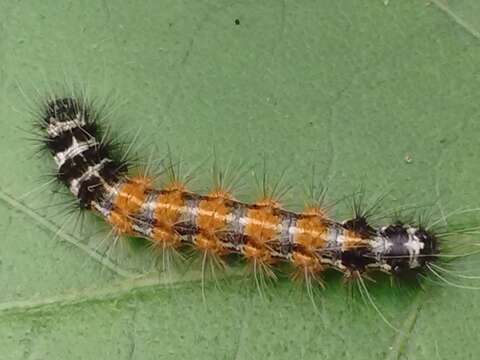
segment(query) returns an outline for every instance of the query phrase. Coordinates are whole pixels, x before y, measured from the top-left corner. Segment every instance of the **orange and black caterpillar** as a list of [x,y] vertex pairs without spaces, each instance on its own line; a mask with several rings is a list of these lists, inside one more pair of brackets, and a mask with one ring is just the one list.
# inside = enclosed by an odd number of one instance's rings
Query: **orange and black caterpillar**
[[419,274],[434,270],[435,262],[439,256],[439,236],[420,224],[407,224],[399,221],[379,228],[369,225],[367,213],[358,210],[352,219],[340,222],[329,219],[320,206],[310,206],[300,213],[284,210],[276,200],[265,196],[251,205],[238,201],[226,190],[219,187],[204,195],[189,192],[180,181],[173,181],[160,190],[153,189],[153,180],[147,176],[128,176],[129,162],[123,159],[116,146],[105,138],[104,132],[98,122],[98,115],[85,101],[73,98],[56,98],[47,102],[39,125],[43,133],[43,143],[54,158],[57,168],[56,175],[77,199],[81,207],[92,210],[104,218],[113,228],[116,234],[145,238],[159,249],[176,249],[188,244],[198,250],[204,257],[211,256],[219,260],[229,254],[239,254],[255,268],[274,277],[273,266],[281,262],[289,263],[294,269],[294,276],[308,280],[315,279],[327,268],[338,269],[347,278],[360,278],[368,271],[378,270],[396,276]]

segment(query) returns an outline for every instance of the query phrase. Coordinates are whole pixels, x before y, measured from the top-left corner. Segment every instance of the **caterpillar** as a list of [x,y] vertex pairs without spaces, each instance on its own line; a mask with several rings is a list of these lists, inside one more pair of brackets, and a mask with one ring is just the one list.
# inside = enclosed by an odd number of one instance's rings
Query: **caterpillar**
[[309,205],[301,212],[287,211],[274,197],[264,196],[251,204],[236,200],[229,190],[219,185],[203,195],[188,191],[184,183],[175,179],[160,189],[154,189],[153,178],[146,175],[129,175],[131,165],[119,151],[118,146],[108,139],[99,122],[99,115],[86,100],[70,97],[47,100],[39,123],[44,147],[49,151],[56,164],[56,176],[76,198],[81,208],[91,210],[103,218],[112,228],[116,236],[128,236],[146,238],[156,250],[175,250],[187,245],[197,250],[205,260],[212,259],[221,264],[227,255],[237,254],[248,262],[256,273],[275,278],[274,266],[280,263],[288,263],[293,270],[292,277],[311,283],[314,279],[321,283],[321,273],[330,267],[343,273],[345,279],[361,279],[374,270],[400,278],[404,275],[434,273],[441,279],[443,268],[436,264],[441,256],[442,235],[419,223],[407,223],[399,220],[381,227],[375,227],[369,223],[369,214],[358,206],[352,218],[341,222],[330,219],[319,204]]

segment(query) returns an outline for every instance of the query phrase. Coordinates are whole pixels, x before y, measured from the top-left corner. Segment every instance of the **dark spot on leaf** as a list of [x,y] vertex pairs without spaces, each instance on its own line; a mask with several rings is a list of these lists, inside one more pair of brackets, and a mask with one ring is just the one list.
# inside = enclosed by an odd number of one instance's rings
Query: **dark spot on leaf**
[[240,25],[240,20],[239,19],[235,19],[234,23],[236,24],[234,25]]

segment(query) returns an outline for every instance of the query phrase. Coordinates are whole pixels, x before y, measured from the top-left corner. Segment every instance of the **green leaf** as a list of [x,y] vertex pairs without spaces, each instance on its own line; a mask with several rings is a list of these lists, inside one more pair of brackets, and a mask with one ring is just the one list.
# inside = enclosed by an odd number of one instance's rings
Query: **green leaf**
[[[284,201],[297,209],[305,199],[301,187],[315,165],[317,181],[329,180],[329,200],[347,197],[363,186],[371,196],[388,191],[385,207],[425,206],[441,213],[478,207],[480,86],[480,4],[475,0],[282,1],[164,1],[122,2],[93,1],[71,2],[43,1],[3,2],[0,6],[1,161],[0,184],[0,359],[214,359],[352,359],[476,359],[480,353],[477,330],[480,319],[480,292],[428,285],[425,291],[390,287],[384,280],[367,284],[376,306],[399,331],[389,328],[370,304],[351,303],[339,276],[327,275],[324,290],[315,295],[317,310],[306,293],[284,278],[263,297],[238,269],[205,283],[205,301],[198,267],[160,275],[152,269],[152,257],[142,245],[108,258],[96,248],[109,231],[100,220],[87,213],[82,227],[76,224],[78,215],[70,216],[60,204],[73,198],[57,193],[44,175],[52,172],[53,162],[45,156],[34,157],[35,148],[21,129],[30,127],[35,101],[63,84],[85,87],[92,97],[103,99],[113,92],[112,115],[106,120],[120,139],[135,139],[134,153],[141,159],[163,159],[169,146],[187,169],[199,168],[192,188],[201,189],[210,182],[209,159],[215,151],[221,161],[246,164],[249,170],[240,199],[251,200],[257,191],[249,173],[262,174],[264,158],[271,179],[286,171],[284,183],[297,186]],[[348,203],[339,203],[332,216],[342,219],[348,216]],[[476,260],[467,264],[475,272]]]

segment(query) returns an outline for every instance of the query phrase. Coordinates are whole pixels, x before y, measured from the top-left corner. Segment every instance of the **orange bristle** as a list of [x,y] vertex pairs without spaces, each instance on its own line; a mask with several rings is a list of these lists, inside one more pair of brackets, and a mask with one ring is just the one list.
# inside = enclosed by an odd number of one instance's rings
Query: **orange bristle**
[[181,237],[174,232],[163,229],[160,227],[156,227],[152,230],[151,239],[153,245],[159,248],[178,248],[181,244]]
[[312,254],[307,254],[295,251],[292,255],[292,259],[294,266],[298,269],[297,273],[302,277],[306,274],[315,274],[319,273],[324,269],[318,257]]
[[194,237],[193,242],[196,248],[202,252],[206,252],[212,254],[220,256],[224,255],[228,253],[227,249],[225,249],[220,240],[214,236],[210,236],[202,234],[199,234]]

